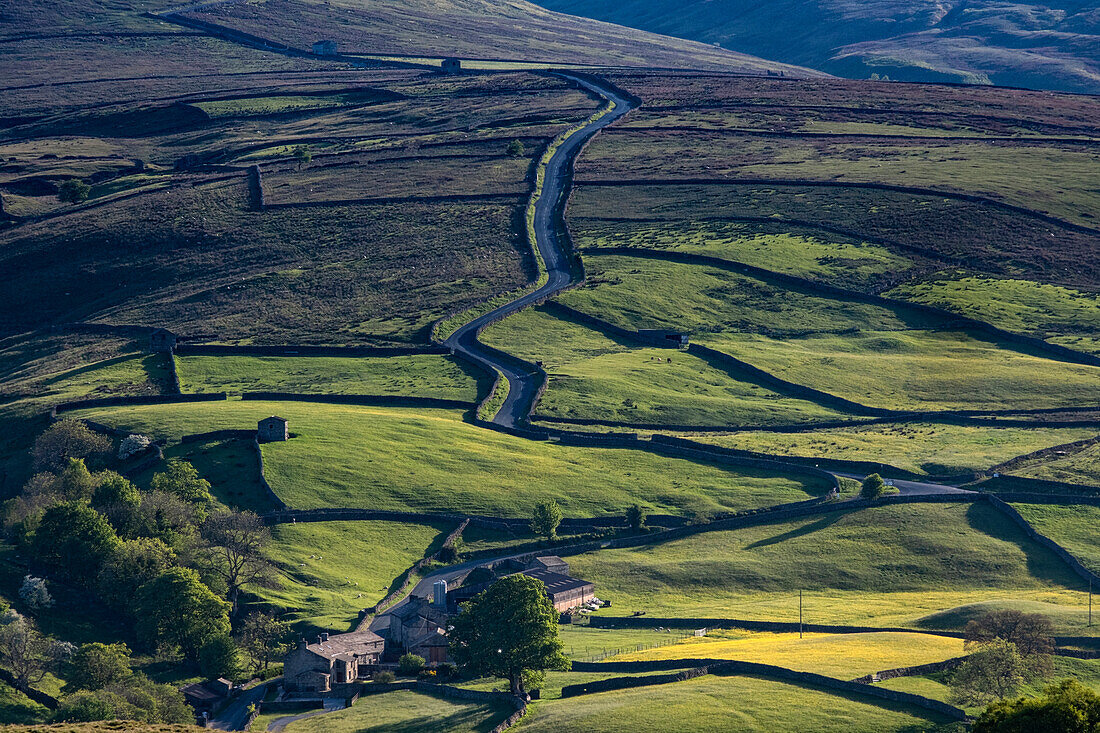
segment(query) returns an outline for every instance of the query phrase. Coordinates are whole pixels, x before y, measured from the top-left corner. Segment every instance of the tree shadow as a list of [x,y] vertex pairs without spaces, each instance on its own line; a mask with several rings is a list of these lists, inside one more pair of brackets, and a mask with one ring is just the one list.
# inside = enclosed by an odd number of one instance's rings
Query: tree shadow
[[829,527],[838,522],[844,516],[845,512],[837,511],[828,514],[810,523],[781,534],[754,542],[746,546],[745,549],[754,549],[768,546],[811,534]]

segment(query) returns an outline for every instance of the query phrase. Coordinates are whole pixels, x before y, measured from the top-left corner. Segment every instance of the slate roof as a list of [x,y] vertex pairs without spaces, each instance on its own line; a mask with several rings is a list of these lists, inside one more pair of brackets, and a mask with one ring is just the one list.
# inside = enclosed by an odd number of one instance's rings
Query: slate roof
[[542,581],[546,585],[547,593],[552,597],[557,594],[588,587],[594,588],[594,584],[588,581],[583,580],[545,570],[529,570],[522,574]]
[[343,656],[365,653],[369,651],[363,647],[384,644],[382,637],[369,630],[364,630],[329,637],[327,641],[308,644],[307,650],[326,659],[333,659]]

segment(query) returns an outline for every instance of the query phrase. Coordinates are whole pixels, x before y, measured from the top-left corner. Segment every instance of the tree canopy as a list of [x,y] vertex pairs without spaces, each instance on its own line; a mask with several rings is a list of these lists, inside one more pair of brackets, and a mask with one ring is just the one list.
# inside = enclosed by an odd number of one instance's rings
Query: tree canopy
[[977,718],[972,729],[973,733],[1085,733],[1092,733],[1100,728],[1100,696],[1075,680],[1067,679],[1046,689],[1040,697],[1025,697],[994,702]]

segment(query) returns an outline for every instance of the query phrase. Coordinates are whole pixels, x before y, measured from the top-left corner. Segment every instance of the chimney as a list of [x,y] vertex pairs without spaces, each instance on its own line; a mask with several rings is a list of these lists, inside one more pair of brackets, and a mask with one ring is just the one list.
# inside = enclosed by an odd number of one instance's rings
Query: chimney
[[433,583],[433,605],[440,608],[445,608],[447,605],[447,584],[446,580],[438,580]]
[[301,649],[305,649],[307,645],[307,641],[304,637],[299,640],[298,644],[298,648]]
[[316,642],[318,645],[322,644],[324,640],[320,634],[316,638]]
[[321,643],[322,642],[328,642],[329,638],[329,634],[328,632],[324,632],[320,634]]

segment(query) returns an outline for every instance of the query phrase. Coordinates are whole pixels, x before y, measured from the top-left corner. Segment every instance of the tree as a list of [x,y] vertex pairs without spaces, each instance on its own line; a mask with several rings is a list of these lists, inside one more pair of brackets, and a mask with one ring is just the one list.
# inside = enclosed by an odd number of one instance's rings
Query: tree
[[81,645],[72,657],[66,690],[100,690],[124,681],[132,675],[130,650],[124,643],[105,644],[96,642]]
[[202,645],[198,658],[202,674],[210,678],[217,678],[222,677],[234,680],[240,676],[242,669],[240,660],[239,649],[227,633],[213,636]]
[[134,605],[137,634],[151,647],[169,646],[177,648],[188,658],[197,660],[199,651],[212,638],[230,633],[229,604],[216,596],[201,581],[193,569],[174,567],[138,589]]
[[81,691],[66,698],[53,718],[57,722],[86,722],[100,720],[130,720],[153,723],[169,723],[194,724],[194,714],[180,691],[168,685],[157,684],[140,674],[134,674],[127,678],[96,691]]
[[415,675],[425,666],[426,660],[422,657],[418,655],[410,653],[405,653],[399,660],[399,671],[404,675]]
[[520,158],[526,156],[526,150],[522,140],[514,139],[507,144],[506,153],[509,157]]
[[292,154],[296,161],[297,161],[298,171],[302,170],[303,165],[310,163],[312,159],[312,149],[307,145],[301,145],[294,148]]
[[874,473],[867,476],[863,481],[861,485],[860,496],[866,499],[875,500],[884,495],[886,491],[886,486],[885,482],[879,474]]
[[91,188],[88,184],[79,179],[74,178],[67,180],[60,184],[58,192],[58,197],[60,201],[68,203],[78,203],[86,201],[89,197]]
[[165,470],[154,475],[150,485],[153,490],[172,494],[203,509],[197,514],[200,521],[205,518],[205,509],[212,501],[209,482],[201,478],[196,470],[190,463],[179,459],[171,459],[167,462]]
[[457,664],[474,675],[490,675],[508,679],[512,693],[521,694],[530,686],[538,683],[544,670],[569,670],[570,663],[563,653],[563,646],[558,637],[558,615],[546,594],[545,586],[541,581],[518,573],[499,580],[469,602],[453,620],[453,627],[449,634],[451,654]]
[[531,528],[534,533],[552,540],[557,538],[557,529],[563,518],[562,510],[554,499],[549,499],[538,503],[535,507],[531,524]]
[[983,645],[960,664],[953,676],[953,697],[958,702],[967,705],[983,704],[1012,695],[1024,681],[1029,671],[1015,644],[1002,639],[996,639]]
[[270,532],[261,519],[251,512],[219,512],[210,516],[202,526],[200,532],[207,545],[206,550],[210,570],[225,583],[233,615],[237,613],[240,590],[244,586],[262,579],[269,575],[271,566],[261,552],[270,539]]
[[636,504],[628,508],[626,514],[626,519],[629,527],[637,532],[645,528],[646,512],[640,505]]
[[12,609],[8,609],[0,617],[0,665],[13,675],[17,689],[26,689],[42,680],[56,659],[53,642],[42,635],[32,621]]
[[89,458],[106,454],[111,448],[111,441],[108,437],[91,431],[81,422],[65,418],[53,424],[36,439],[32,452],[35,470],[58,471],[65,467],[69,458]]
[[46,510],[35,532],[31,545],[36,561],[51,570],[59,576],[81,584],[90,584],[97,577],[101,567],[119,546],[120,541],[114,530],[105,518],[84,502],[68,502],[55,505]]
[[130,481],[114,471],[103,471],[95,475],[96,484],[91,498],[93,506],[97,508],[115,507],[120,505],[135,508],[141,504],[141,495],[139,489]]
[[1068,679],[1047,688],[1039,698],[1025,697],[994,702],[977,718],[972,729],[973,733],[1033,733],[1037,731],[1053,733],[1093,733],[1100,728],[1100,696],[1075,680]]
[[151,491],[144,494],[135,519],[134,534],[161,539],[168,545],[180,549],[189,545],[196,532],[196,525],[206,509],[187,501],[174,494],[163,491]]
[[24,580],[19,592],[19,597],[27,607],[33,610],[37,610],[52,607],[54,602],[48,590],[45,579],[29,575],[24,576]]
[[160,576],[176,563],[176,554],[164,542],[156,538],[139,538],[122,541],[110,559],[102,567],[98,580],[99,595],[113,608],[129,608],[140,587]]
[[1011,609],[988,612],[978,618],[970,620],[964,630],[966,647],[977,646],[999,639],[1014,643],[1022,656],[1033,661],[1041,662],[1055,651],[1055,643],[1052,623],[1049,618],[1042,614],[1027,614]]
[[267,673],[271,661],[284,654],[288,648],[287,642],[290,636],[290,629],[288,624],[262,612],[256,612],[247,616],[243,621],[241,633],[241,647],[251,657],[257,673]]
[[54,490],[68,500],[90,500],[96,487],[96,480],[87,468],[83,458],[69,458],[57,477]]

